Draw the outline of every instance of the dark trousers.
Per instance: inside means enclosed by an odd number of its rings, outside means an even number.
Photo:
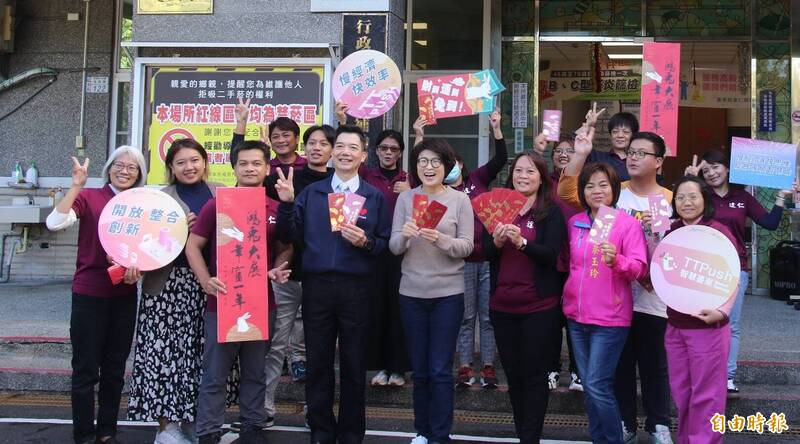
[[[232,367],[238,358],[240,370],[239,403],[240,419],[243,429],[257,427],[267,421],[264,406],[266,383],[266,356],[270,348],[270,341],[251,341],[219,343],[217,330],[218,322],[217,312],[205,312],[204,317],[203,373],[198,393],[196,431],[198,436],[221,432],[225,417],[227,380]],[[275,320],[275,311],[269,313],[270,338]]]
[[[561,360],[562,356],[562,351],[563,337],[566,336],[569,356],[569,371],[572,373],[578,374],[573,351],[571,338],[568,331],[566,318],[563,314],[563,312],[559,310],[560,314],[560,330],[563,329],[565,334],[559,333],[555,339],[555,343],[556,347],[552,350],[548,372],[561,372],[562,368],[562,364]]]
[[[544,311],[522,314],[505,313],[492,310],[490,316],[502,365],[508,381],[509,393],[513,411],[516,433],[522,444],[539,443],[541,436],[549,398],[549,393],[547,377],[548,361],[561,333],[561,307],[555,307]]]
[[[73,293],[70,326],[70,339],[73,352],[72,359],[71,396],[74,440],[77,444],[96,437],[112,436],[116,435],[117,419],[124,380],[125,364],[131,349],[135,327],[137,298],[136,294],[106,298],[87,296]],[[99,384],[97,399],[98,407],[97,418],[97,425],[95,429],[95,386]]]
[[[318,275],[308,274],[303,282],[303,322],[306,342],[307,366],[306,398],[308,409],[308,419],[311,430],[311,443],[337,444],[362,443],[365,432],[365,398],[366,348],[370,308],[371,278],[328,274]],[[340,399],[338,421],[333,412],[335,383],[334,362],[338,337],[340,377]]]
[[[646,416],[645,431],[654,432],[656,424],[670,426],[670,392],[667,361],[664,340],[667,323],[666,318],[638,312],[634,312],[631,327],[617,367],[615,379],[615,393],[618,401],[622,419],[628,431],[637,430],[637,402],[636,371],[637,365],[641,383],[642,401]]]
[[[413,391],[414,425],[417,433],[427,438],[429,443],[442,443],[450,441],[449,435],[452,427],[454,402],[454,386],[453,365],[456,342],[464,312],[464,303],[463,294],[438,298],[428,299],[400,296],[400,308],[406,334],[407,345],[412,367]]]
[[[410,369],[398,299],[401,274],[401,268],[402,256],[396,256],[386,251],[380,258],[375,274],[375,289],[373,294],[369,324],[367,366],[368,370],[386,370],[390,373],[404,373]]]

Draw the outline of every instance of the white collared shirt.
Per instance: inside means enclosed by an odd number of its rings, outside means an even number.
[[[360,185],[360,179],[358,175],[356,175],[352,178],[347,181],[343,181],[335,172],[332,177],[331,185],[334,192],[346,192],[343,190],[347,189],[346,193],[347,192],[355,193],[358,189]]]

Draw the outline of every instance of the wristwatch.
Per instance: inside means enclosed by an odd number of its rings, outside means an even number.
[[[528,243],[526,238],[522,238],[522,244],[519,248],[518,246],[518,250],[522,250],[526,248]]]
[[[374,241],[368,237],[367,237],[363,244],[361,248],[366,249],[364,250],[370,251],[372,250],[374,245]]]

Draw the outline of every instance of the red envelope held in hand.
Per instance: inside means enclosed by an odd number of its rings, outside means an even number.
[[[589,233],[588,241],[594,244],[599,245],[605,242],[609,239],[610,233],[618,213],[616,209],[603,205],[600,208],[595,218]]]
[[[329,213],[331,226],[331,231],[341,231],[341,225],[347,222],[344,210],[345,201],[346,197],[344,193],[330,193],[328,196]]]
[[[411,221],[419,227],[422,218],[428,206],[428,199],[427,195],[421,194],[414,194],[412,204],[412,217]]]
[[[484,225],[491,235],[498,226],[512,223],[528,200],[519,191],[503,188],[496,188],[472,199],[471,204],[478,218]]]
[[[366,198],[355,193],[348,193],[345,198],[343,207],[343,211],[345,218],[345,223],[354,224],[357,222],[360,212],[364,205]]]
[[[123,282],[125,273],[127,269],[118,264],[114,264],[108,268],[107,271],[113,285],[117,285]]]
[[[421,229],[426,228],[431,229],[435,229],[443,217],[447,209],[447,207],[437,201],[431,201],[428,205],[417,225]]]
[[[419,115],[425,119],[427,125],[433,125],[437,123],[434,113],[434,108],[433,99],[432,95],[428,94],[418,94],[419,111]]]

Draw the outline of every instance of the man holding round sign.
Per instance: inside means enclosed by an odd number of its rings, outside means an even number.
[[[650,267],[651,280],[657,294],[667,306],[668,323],[665,338],[671,394],[677,407],[679,419],[678,442],[722,443],[723,435],[712,431],[709,421],[717,413],[724,414],[727,394],[727,360],[731,335],[729,316],[737,296],[741,266],[734,244],[735,240],[727,228],[713,219],[714,209],[709,188],[693,175],[680,180],[674,190],[673,208],[679,219],[672,224],[671,230],[654,251]]]

